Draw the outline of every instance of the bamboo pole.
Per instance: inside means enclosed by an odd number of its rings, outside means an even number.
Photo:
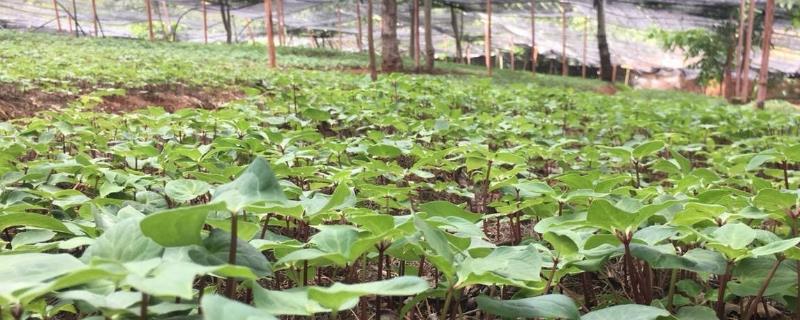
[[[203,21],[204,43],[207,44],[208,42],[208,33],[207,12],[207,8],[206,1],[204,0],[200,0],[201,4],[203,19]]]
[[[265,27],[267,34],[267,45],[269,60],[269,64],[270,68],[275,68],[277,67],[274,41],[272,9],[272,0],[264,0],[264,5],[265,15],[264,19]]]
[[[492,20],[492,7],[491,0],[486,0],[486,9],[487,19],[485,25],[484,44],[485,62],[487,70],[489,76],[492,76],[491,53],[491,42]]]
[[[146,7],[147,13],[148,23],[149,39],[150,41],[154,41],[154,36],[152,19],[152,15],[151,0],[145,0]]]
[[[586,78],[587,76],[587,65],[588,37],[588,25],[589,17],[587,16],[584,21],[583,38],[582,65],[581,70],[582,78]]]
[[[769,61],[771,46],[771,42],[773,31],[775,4],[775,0],[767,0],[765,14],[762,41],[762,55],[761,64],[759,72],[758,88],[756,107],[763,110],[767,98],[769,69]]]
[[[355,0],[356,6],[356,10],[357,32],[357,39],[356,39],[358,50],[359,52],[363,52],[362,28],[362,21],[360,5],[361,0]]]
[[[743,53],[743,59],[742,70],[740,74],[741,80],[741,87],[739,88],[740,98],[743,102],[747,102],[749,100],[750,92],[750,69],[754,24],[756,0],[751,0],[748,15],[748,30],[745,36],[745,45]]]
[[[532,74],[536,75],[536,70],[538,59],[538,53],[536,47],[536,34],[535,30],[536,20],[535,18],[536,14],[536,0],[531,0],[530,14],[531,24],[531,54]]]
[[[53,8],[54,8],[57,25],[57,28],[58,32],[62,32],[62,27],[61,23],[60,14],[58,7],[57,0],[52,0]]]
[[[96,0],[92,0],[91,2],[92,6],[93,20],[94,32],[94,36],[97,37],[98,37],[98,28],[99,30],[98,23],[98,18],[96,6]]]
[[[567,37],[567,23],[565,3],[563,1],[559,3],[560,7],[561,15],[562,30],[561,35],[561,46],[562,44],[561,53],[561,63],[562,71],[561,69],[562,76],[568,76],[568,63],[566,47]]]

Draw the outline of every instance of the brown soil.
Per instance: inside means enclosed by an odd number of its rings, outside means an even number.
[[[596,92],[600,94],[607,95],[612,95],[616,94],[618,90],[615,86],[610,84],[606,84],[599,87],[594,90]]]
[[[170,113],[183,108],[196,108],[213,109],[227,102],[245,96],[241,91],[229,88],[208,88],[192,87],[180,84],[163,85],[150,85],[138,88],[127,88],[124,95],[110,95],[102,97],[102,101],[94,109],[98,111],[112,113],[122,113],[152,106],[162,107]],[[14,84],[6,83],[0,85],[0,121],[33,116],[39,112],[51,110],[59,110],[78,98],[82,95],[89,93],[94,89],[86,85],[79,94],[57,92],[47,92],[40,89],[21,90]]]
[[[213,109],[226,102],[240,98],[244,96],[241,91],[233,89],[221,89],[193,88],[182,85],[150,85],[142,88],[128,89],[125,95],[105,96],[102,101],[95,109],[99,111],[111,113],[120,113],[132,111],[151,106],[159,106],[170,112],[185,108],[194,108]]]
[[[0,83],[0,120],[6,120],[10,119],[30,116],[38,112],[46,110],[53,110],[65,105],[76,98],[74,95],[67,93],[57,93],[45,92],[39,89],[21,90],[15,84],[5,83]]]

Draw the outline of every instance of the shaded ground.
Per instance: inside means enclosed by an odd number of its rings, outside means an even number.
[[[123,94],[103,96],[95,109],[99,111],[113,113],[121,113],[152,106],[159,106],[170,112],[189,107],[196,108],[213,109],[229,101],[245,96],[240,90],[229,88],[208,88],[192,87],[180,84],[162,84],[160,85],[150,85],[138,88],[126,88]],[[80,98],[81,95],[90,93],[93,89],[89,88],[83,89],[81,94],[75,94],[60,92],[49,92],[37,88],[24,90],[12,83],[1,83],[0,88],[0,120],[5,120],[32,116],[41,111],[57,110]]]

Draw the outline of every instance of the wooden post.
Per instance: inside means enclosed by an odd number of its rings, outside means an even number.
[[[421,47],[421,42],[419,34],[420,34],[419,29],[420,25],[419,18],[419,0],[413,0],[413,12],[412,23],[414,27],[414,53],[415,69],[418,73],[420,69],[421,53],[420,54]]]
[[[734,87],[734,97],[741,97],[740,91],[742,79],[741,74],[741,61],[743,63],[742,54],[744,43],[745,22],[745,18],[746,0],[740,0],[739,15],[739,23],[737,35],[738,35],[737,43],[734,54],[734,60],[733,62],[736,67],[737,72]]]
[[[252,44],[255,45],[256,42],[255,41],[254,33],[251,26],[252,20],[248,18],[247,19],[246,23],[247,29],[247,31]]]
[[[377,79],[376,59],[375,55],[374,42],[373,14],[373,0],[367,0],[368,4],[368,27],[367,38],[368,42],[369,62],[370,75],[372,81],[376,81]]]
[[[76,2],[75,0],[72,0],[73,14],[74,30],[74,34],[77,38],[79,35],[79,29],[78,16]]]
[[[265,15],[264,19],[265,27],[267,34],[267,45],[269,60],[269,64],[270,68],[277,68],[275,49],[273,35],[274,37],[273,30],[272,3],[272,0],[264,0],[264,5]]]
[[[504,55],[500,49],[498,49],[496,50],[497,62],[498,67],[501,71],[504,67]]]
[[[208,42],[208,33],[207,12],[207,8],[206,1],[204,0],[200,0],[201,4],[203,19],[203,21],[204,43],[207,44]]]
[[[91,2],[92,6],[93,20],[94,32],[94,36],[97,37],[98,37],[98,18],[96,6],[96,0],[92,0]]]
[[[582,62],[582,69],[581,67],[582,78],[586,78],[587,76],[587,58],[588,36],[588,24],[589,18],[588,15],[585,19],[584,23],[583,38],[583,48],[582,55],[583,53]]]
[[[491,42],[492,20],[492,7],[491,0],[486,0],[486,9],[487,19],[485,25],[484,43],[485,61],[486,66],[489,77],[492,75],[491,56]]]
[[[758,87],[757,100],[756,104],[757,108],[762,109],[764,108],[768,90],[769,62],[771,42],[773,31],[775,4],[775,0],[767,0],[764,22],[762,41],[762,54],[761,65],[759,70]]]
[[[148,21],[149,39],[150,41],[154,41],[154,35],[153,28],[152,15],[151,0],[145,0]]]
[[[617,65],[615,64],[613,65],[612,66],[612,83],[614,83],[616,81],[617,77]]]
[[[531,38],[532,36],[531,45],[531,54],[532,74],[535,75],[538,62],[538,53],[536,47],[536,31],[535,33],[536,0],[531,0],[530,14],[531,22]]]
[[[465,54],[465,63],[466,65],[470,65],[471,64],[470,53],[471,45],[469,42],[466,47]]]
[[[562,18],[561,16],[562,24],[562,55],[561,59],[562,69],[562,76],[568,76],[568,63],[566,51],[567,29],[567,24],[565,2],[560,3],[561,12]]]
[[[61,24],[60,15],[58,7],[56,0],[52,0],[53,8],[54,8],[57,25],[57,28],[58,32],[62,32],[62,28]]]
[[[746,102],[749,100],[751,83],[749,77],[750,73],[750,69],[752,46],[752,42],[754,26],[756,0],[750,0],[750,7],[748,13],[748,23],[747,32],[745,36],[745,45],[744,45],[742,69],[739,75],[741,78],[741,88],[739,88],[740,96],[741,101]]]
[[[630,74],[631,70],[630,68],[625,68],[625,85],[629,85],[630,78]]]
[[[515,70],[515,57],[514,53],[515,49],[515,44],[514,46],[513,40],[510,45],[509,54],[510,52],[510,68],[512,71]]]
[[[287,41],[286,37],[287,35],[285,25],[284,0],[277,0],[278,25],[279,39],[279,44],[282,46],[286,45]]]
[[[356,9],[357,31],[357,39],[356,39],[358,50],[359,52],[363,52],[362,28],[362,21],[360,8],[360,4],[361,0],[355,0],[356,5]]]
[[[336,17],[337,23],[336,21],[337,40],[339,49],[341,50],[343,45],[342,33],[342,29],[341,25],[342,23],[341,14],[341,10],[338,4],[336,6]]]

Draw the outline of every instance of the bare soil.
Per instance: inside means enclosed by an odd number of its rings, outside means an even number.
[[[161,84],[134,88],[125,88],[125,94],[104,96],[99,104],[95,107],[96,111],[111,113],[122,113],[153,106],[163,107],[166,111],[171,112],[184,108],[195,108],[214,109],[227,102],[245,96],[240,90],[231,88],[210,88],[194,87],[181,84]],[[49,92],[37,88],[24,90],[13,84],[0,84],[0,121],[33,116],[42,111],[56,111],[64,107],[84,94],[90,93],[94,88],[86,86],[81,89],[79,94],[60,92]]]

